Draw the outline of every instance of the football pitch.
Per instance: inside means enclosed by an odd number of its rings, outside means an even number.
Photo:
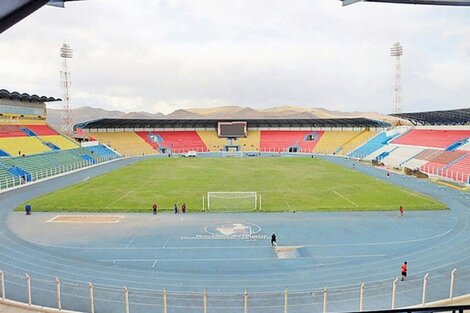
[[[174,158],[154,158],[144,160],[97,177],[29,201],[34,211],[67,212],[151,212],[152,203],[157,203],[160,211],[171,211],[175,203],[179,207],[185,202],[189,212],[202,212],[202,198],[209,192],[257,192],[262,198],[262,211],[271,212],[344,211],[374,211],[397,210],[401,204],[407,210],[430,210],[445,209],[444,205],[427,196],[412,192],[361,173],[351,168],[346,168],[317,158]],[[22,205],[17,210],[23,210]]]

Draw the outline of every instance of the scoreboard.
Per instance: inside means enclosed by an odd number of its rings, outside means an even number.
[[[219,137],[228,138],[235,138],[246,137],[247,135],[247,122],[218,122],[218,135]]]

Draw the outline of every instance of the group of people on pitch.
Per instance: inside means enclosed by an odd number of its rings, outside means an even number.
[[[158,212],[158,206],[155,202],[152,206],[152,212],[155,216]],[[183,203],[181,207],[181,211],[182,213],[186,213],[187,207],[185,203]],[[178,205],[175,202],[174,207],[174,213],[177,214],[179,213]]]

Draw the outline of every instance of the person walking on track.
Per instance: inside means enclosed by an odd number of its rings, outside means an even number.
[[[406,261],[402,264],[401,269],[401,274],[402,276],[401,281],[404,281],[407,276],[407,263]]]
[[[276,239],[277,239],[275,234],[273,233],[271,237],[271,244],[273,247],[277,247],[277,243]]]

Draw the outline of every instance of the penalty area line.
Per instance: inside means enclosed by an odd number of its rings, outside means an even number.
[[[127,196],[131,193],[135,192],[132,190],[130,191],[129,191],[120,197],[109,203],[105,208],[105,209],[109,207],[115,203],[121,200]]]
[[[290,204],[286,201],[284,202],[287,204],[289,211],[291,208]]]
[[[333,193],[334,193],[338,196],[349,202],[355,206],[358,207],[360,206],[358,205],[354,202],[341,194],[338,192],[334,190],[333,189]]]

